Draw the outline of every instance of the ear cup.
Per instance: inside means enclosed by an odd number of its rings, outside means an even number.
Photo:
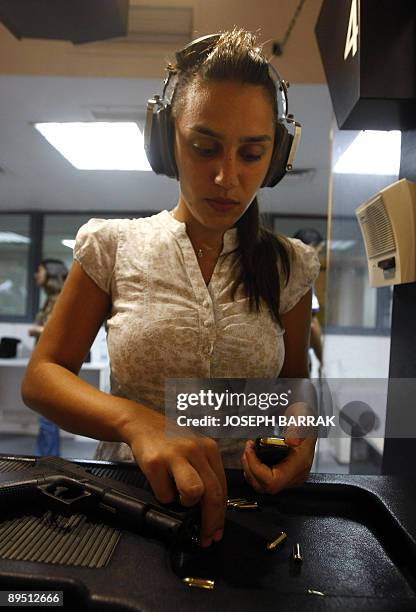
[[[156,95],[148,101],[144,139],[146,153],[152,169],[158,174],[163,174],[169,177],[178,179],[178,172],[174,152],[174,124],[171,114],[171,106],[179,76],[176,69],[169,69],[164,85],[162,96]],[[273,65],[268,63],[269,76],[276,86],[277,96],[281,95],[282,109],[278,106],[278,118],[275,133],[275,140],[273,153],[267,174],[261,186],[273,187],[282,179],[288,169],[288,163],[292,164],[300,138],[301,130],[300,124],[294,121],[293,115],[287,115],[288,106],[287,91],[289,84],[282,80]],[[177,65],[181,66],[181,70],[186,69],[195,64],[202,55],[207,54],[222,34],[218,33],[198,38],[190,43],[176,53]],[[294,130],[293,136],[289,127],[289,122]],[[290,123],[286,117],[290,117]]]
[[[162,174],[172,178],[178,178],[178,173],[174,155],[174,131],[170,105],[158,108],[152,117],[151,134],[149,145],[147,151],[148,160],[152,168],[156,174]]]
[[[282,121],[278,121],[276,126],[274,148],[268,171],[261,187],[273,187],[281,180],[286,173],[286,168],[291,149],[293,138]]]

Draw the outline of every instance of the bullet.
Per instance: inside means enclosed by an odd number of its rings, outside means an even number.
[[[257,501],[252,501],[254,502],[248,502],[240,503],[234,506],[237,510],[241,511],[254,510],[258,510],[259,507]]]
[[[307,589],[307,593],[309,594],[321,596],[325,596],[325,594],[323,592],[315,590],[316,589]]]
[[[227,507],[239,510],[257,510],[259,506],[258,505],[257,501],[253,500],[249,500],[242,498],[231,499],[227,500]]]
[[[278,534],[278,535],[273,541],[269,542],[266,546],[267,550],[272,551],[276,549],[278,547],[287,539],[287,535],[284,531]]]
[[[190,587],[193,587],[206,589],[210,590],[214,589],[215,583],[215,581],[207,579],[192,577],[185,577],[182,581]]]
[[[295,562],[300,563],[304,560],[303,559],[301,548],[299,543],[295,543],[293,546],[292,557]]]

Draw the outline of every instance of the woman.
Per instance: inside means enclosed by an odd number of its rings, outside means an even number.
[[[206,546],[222,538],[226,499],[226,482],[219,444],[204,437],[167,437],[164,413],[164,382],[166,378],[306,377],[311,305],[311,287],[320,266],[312,251],[297,241],[283,241],[260,227],[256,194],[268,175],[277,133],[276,90],[267,63],[249,32],[235,30],[215,37],[214,44],[202,45],[201,52],[177,54],[179,64],[168,68],[177,78],[168,125],[173,165],[180,183],[177,206],[146,219],[92,220],[79,230],[74,253],[75,261],[59,303],[29,365],[22,388],[25,403],[58,422],[61,428],[104,441],[99,447],[100,457],[134,459],[144,472],[160,502],[171,502],[177,492],[186,507],[200,501],[202,513],[201,545]],[[246,477],[255,489],[272,493],[306,478],[312,463],[314,440],[297,441],[285,463],[272,470],[258,461],[249,441],[241,458]],[[112,373],[112,396],[93,388],[76,376],[83,360],[102,322],[106,321]]]
[[[41,261],[35,274],[35,281],[37,286],[45,291],[46,295],[46,299],[42,307],[37,314],[33,325],[28,329],[28,334],[36,338],[37,343],[51,314],[62,288],[68,273],[66,266],[62,261],[55,259],[49,258]],[[36,451],[37,455],[51,455],[60,456],[60,438],[58,426],[41,415],[39,421],[39,430],[37,438]]]
[[[46,300],[37,314],[34,323],[28,330],[29,335],[35,337],[37,342],[52,311],[62,289],[65,280],[68,274],[68,269],[62,261],[57,259],[48,258],[41,261],[34,275],[36,284],[38,287],[43,289],[46,294]]]

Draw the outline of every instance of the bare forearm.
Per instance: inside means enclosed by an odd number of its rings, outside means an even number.
[[[116,397],[101,391],[84,381],[72,372],[58,364],[46,362],[42,362],[28,367],[22,386],[22,397],[26,405],[53,421],[64,430],[100,440],[129,442],[138,429],[143,429],[162,420],[163,416],[143,405],[127,399]]]

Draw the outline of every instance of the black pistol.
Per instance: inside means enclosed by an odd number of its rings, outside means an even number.
[[[198,542],[199,530],[199,511],[197,507],[187,509],[180,507],[164,506],[158,503],[150,492],[109,478],[95,476],[88,473],[83,467],[58,457],[43,457],[37,459],[32,468],[19,472],[0,472],[0,511],[15,507],[21,509],[35,505],[68,516],[75,513],[90,513],[111,519],[111,523],[147,536],[161,539],[171,545],[192,546]]]

